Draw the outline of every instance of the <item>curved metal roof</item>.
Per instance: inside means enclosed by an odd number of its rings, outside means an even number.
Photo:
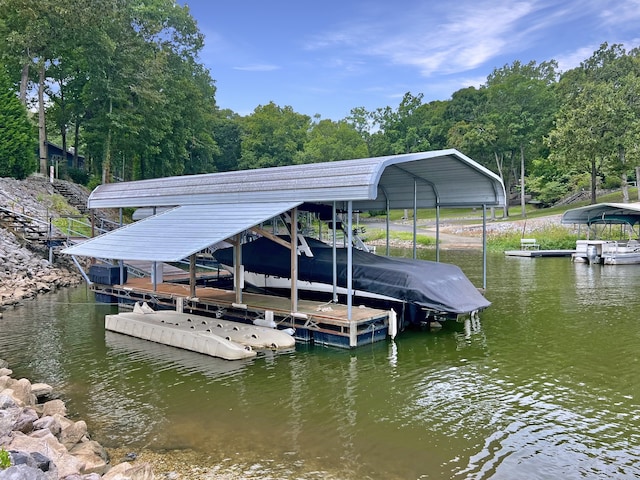
[[[456,150],[446,150],[351,160],[186,176],[181,176],[101,185],[92,192],[88,201],[88,208],[153,207],[198,204],[236,204],[252,202],[278,202],[282,201],[328,203],[335,201],[353,201],[353,207],[361,210],[386,209],[388,199],[390,209],[413,208],[415,199],[417,208],[431,208],[437,206],[503,206],[506,197],[503,183],[497,175]]]
[[[581,224],[604,223],[619,223],[624,222],[632,224],[640,222],[640,202],[634,203],[603,203],[590,205],[568,210],[562,216],[561,223],[566,224]]]

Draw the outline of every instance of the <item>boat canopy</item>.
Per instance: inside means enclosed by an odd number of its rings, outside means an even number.
[[[174,208],[120,228],[63,250],[64,254],[110,259],[176,262],[236,235],[258,224],[298,206],[300,202],[273,202],[271,203],[245,203],[231,208],[227,205],[188,205]]]
[[[90,194],[88,208],[159,207],[185,205],[225,204],[231,206],[248,203],[268,203],[286,201],[319,203],[331,205],[335,202],[353,202],[353,209],[376,210],[416,208],[504,206],[506,197],[503,183],[497,175],[454,149],[369,158],[196,175],[170,177],[100,185]]]
[[[561,223],[566,224],[583,224],[590,225],[599,223],[616,224],[626,223],[632,226],[640,222],[640,201],[633,203],[600,203],[568,210],[562,216]]]

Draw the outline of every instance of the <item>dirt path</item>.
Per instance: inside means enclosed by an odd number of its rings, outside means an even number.
[[[473,224],[442,221],[439,230],[439,236],[442,248],[446,249],[471,248],[482,248],[482,220],[477,218],[478,222]],[[489,234],[496,233],[519,232],[523,237],[531,237],[535,238],[536,232],[549,226],[560,225],[561,215],[551,215],[532,219],[515,218],[507,221],[487,221],[486,227]],[[418,223],[417,233],[435,238],[437,233],[435,221]],[[413,232],[413,223],[409,221],[398,221],[390,223],[390,230],[396,231]],[[362,223],[368,230],[386,229],[386,223],[378,221],[366,221]],[[406,244],[411,247],[412,241],[399,242],[395,241],[394,244]],[[370,243],[384,245],[384,240]]]

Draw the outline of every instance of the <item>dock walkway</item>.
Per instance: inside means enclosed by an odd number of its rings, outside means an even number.
[[[506,256],[529,257],[568,257],[575,253],[575,250],[566,250],[562,249],[552,250],[541,250],[528,249],[524,250],[508,250],[504,252]]]
[[[348,317],[347,305],[303,300],[298,300],[298,312],[291,313],[291,299],[283,297],[242,292],[242,303],[236,303],[235,292],[209,286],[196,288],[196,297],[189,297],[189,285],[167,282],[156,285],[155,290],[149,278],[131,278],[123,285],[111,285],[93,284],[92,289],[98,294],[111,296],[121,304],[133,305],[136,301],[143,301],[159,307],[188,311],[197,314],[239,321],[250,322],[257,319],[271,319],[282,328],[295,328],[298,341],[350,348],[383,340],[388,333],[390,312],[356,305],[352,307],[351,321]]]

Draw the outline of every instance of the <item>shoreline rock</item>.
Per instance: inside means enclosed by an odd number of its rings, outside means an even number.
[[[23,246],[14,234],[4,228],[0,228],[0,313],[3,307],[19,305],[23,300],[32,298],[39,294],[51,292],[60,288],[78,285],[82,282],[82,277],[68,258],[56,256],[52,266],[48,261],[48,252],[45,248],[31,249]],[[54,210],[53,205],[54,191],[52,185],[43,177],[30,177],[24,180],[18,180],[10,178],[0,178],[0,207],[11,211],[18,212],[47,222],[49,217],[60,216]]]
[[[54,265],[49,264],[48,260],[40,257],[37,253],[20,246],[13,234],[0,228],[0,307],[14,306],[26,299],[32,298],[39,294],[51,292],[64,287],[79,285],[82,281],[82,277],[79,272],[70,269],[64,266],[58,266],[55,262],[62,263],[62,259],[54,258]]]
[[[4,469],[0,468],[0,480],[151,480],[155,479],[150,463],[139,463],[135,465],[125,462],[112,465],[107,450],[89,436],[86,423],[82,420],[74,421],[66,417],[66,407],[63,401],[58,399],[46,400],[53,389],[46,384],[32,384],[27,378],[16,379],[11,376],[12,372],[5,361],[0,360],[0,451],[8,452],[11,465]]]

